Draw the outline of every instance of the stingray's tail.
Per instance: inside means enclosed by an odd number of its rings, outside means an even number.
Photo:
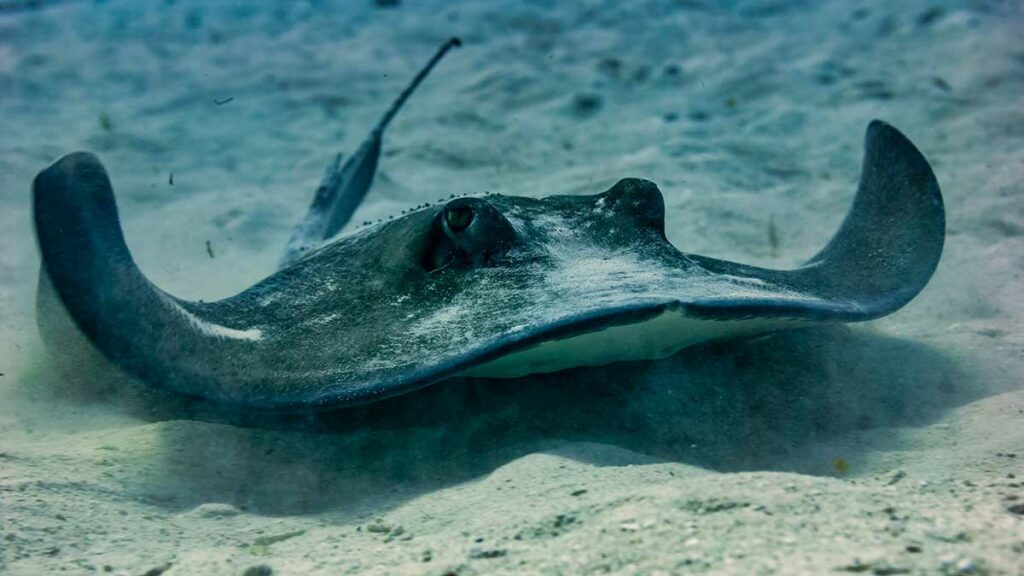
[[[903,134],[885,122],[874,120],[868,127],[865,139],[865,153],[859,187],[851,209],[837,233],[823,249],[792,274],[796,283],[830,299],[869,303],[872,309],[863,311],[866,316],[881,316],[902,307],[924,288],[936,268],[943,249],[945,230],[945,215],[942,197],[935,175],[925,158]]]
[[[301,258],[315,246],[337,235],[347,224],[365,197],[373,182],[382,145],[383,132],[411,95],[449,50],[461,45],[461,39],[454,37],[443,44],[393,103],[354,154],[342,164],[340,154],[336,156],[326,170],[305,218],[295,227],[279,263],[279,269],[283,269]]]

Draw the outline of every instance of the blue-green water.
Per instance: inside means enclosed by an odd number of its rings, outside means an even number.
[[[1015,2],[397,2],[66,2],[0,3],[0,573],[237,574],[263,566],[275,574],[827,573],[1015,574],[1024,566],[1020,480],[1024,475],[1022,284],[1024,135],[1022,13]],[[113,180],[127,243],[142,271],[161,288],[182,298],[212,300],[239,292],[270,273],[335,153],[352,154],[383,111],[435,49],[452,35],[465,42],[436,69],[388,129],[374,186],[353,221],[375,221],[453,194],[595,194],[627,175],[656,181],[665,195],[667,238],[682,250],[773,268],[797,266],[825,245],[849,208],[859,174],[864,129],[874,117],[893,123],[917,145],[934,169],[947,206],[947,244],[937,272],[920,296],[896,314],[864,325],[792,332],[694,347],[667,360],[581,369],[513,380],[453,380],[390,402],[320,416],[230,412],[146,389],[67,349],[45,350],[37,334],[35,296],[39,259],[31,223],[30,186],[35,174],[66,153],[86,149],[100,156]]]

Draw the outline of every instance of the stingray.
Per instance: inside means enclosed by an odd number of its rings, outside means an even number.
[[[867,129],[861,177],[852,206],[833,239],[801,266],[785,270],[768,269],[680,251],[665,236],[665,200],[657,185],[644,179],[625,178],[599,194],[521,197],[492,194],[460,197],[416,208],[399,217],[353,230],[345,228],[371,186],[386,126],[444,53],[458,42],[454,39],[443,46],[397,100],[354,155],[330,165],[303,221],[295,229],[276,272],[235,296],[213,302],[181,300],[157,288],[137,267],[123,237],[110,179],[97,157],[84,151],[67,155],[40,172],[33,184],[34,222],[42,259],[39,301],[55,296],[82,335],[110,362],[148,385],[215,402],[255,408],[287,410],[340,407],[392,397],[457,376],[507,378],[617,362],[664,358],[697,343],[822,324],[866,321],[892,313],[912,300],[931,278],[943,250],[945,217],[939,186],[927,161],[906,137],[884,121],[872,121]]]

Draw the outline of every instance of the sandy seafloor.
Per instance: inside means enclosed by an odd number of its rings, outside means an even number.
[[[709,1],[591,2],[412,2],[383,9],[368,1],[227,2],[69,1],[0,17],[0,574],[228,574],[1024,574],[1024,59],[1024,17],[1018,2]],[[145,274],[177,296],[210,299],[230,295],[268,274],[334,152],[352,152],[381,111],[439,43],[455,33],[466,41],[429,79],[388,132],[376,187],[355,220],[373,220],[452,193],[597,193],[625,175],[654,179],[666,194],[668,236],[680,249],[767,266],[792,266],[818,251],[839,224],[856,188],[864,128],[875,117],[902,129],[931,160],[949,211],[946,251],[932,283],[903,311],[866,325],[801,331],[692,349],[666,361],[586,370],[516,381],[454,381],[373,410],[340,414],[330,423],[227,416],[96,376],[84,364],[58,373],[36,334],[33,301],[38,262],[30,221],[29,186],[34,174],[64,153],[85,148],[100,154],[113,177],[129,246]]]

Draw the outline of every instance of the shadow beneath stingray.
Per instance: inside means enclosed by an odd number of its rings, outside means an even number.
[[[517,457],[570,440],[616,445],[637,453],[723,471],[762,470],[831,473],[831,462],[810,462],[801,456],[814,446],[854,430],[928,423],[945,410],[983,395],[950,360],[926,346],[844,327],[781,332],[746,341],[717,342],[691,348],[667,360],[582,369],[513,380],[455,379],[420,391],[370,405],[325,413],[283,416],[229,412],[197,401],[174,407],[175,416],[230,423],[244,427],[181,425],[164,430],[163,473],[189,483],[189,503],[227,500],[245,508],[274,514],[382,504],[387,493],[402,501],[419,493],[482,476]],[[621,464],[569,448],[560,452],[598,465]]]
[[[122,385],[114,397],[122,408],[149,421],[160,421],[157,448],[146,454],[146,473],[128,481],[161,506],[179,510],[207,502],[225,502],[262,514],[296,514],[336,509],[379,512],[426,492],[482,476],[520,456],[545,449],[598,465],[622,465],[620,450],[611,462],[606,451],[576,450],[565,441],[610,444],[641,454],[722,471],[770,470],[820,474],[834,473],[830,460],[806,458],[813,448],[854,430],[926,424],[948,409],[986,395],[978,378],[928,346],[843,326],[780,332],[744,341],[725,341],[692,347],[669,359],[580,369],[513,380],[454,379],[410,394],[364,406],[321,413],[281,415],[227,410],[207,403]],[[855,461],[866,448],[851,446],[842,457]]]

